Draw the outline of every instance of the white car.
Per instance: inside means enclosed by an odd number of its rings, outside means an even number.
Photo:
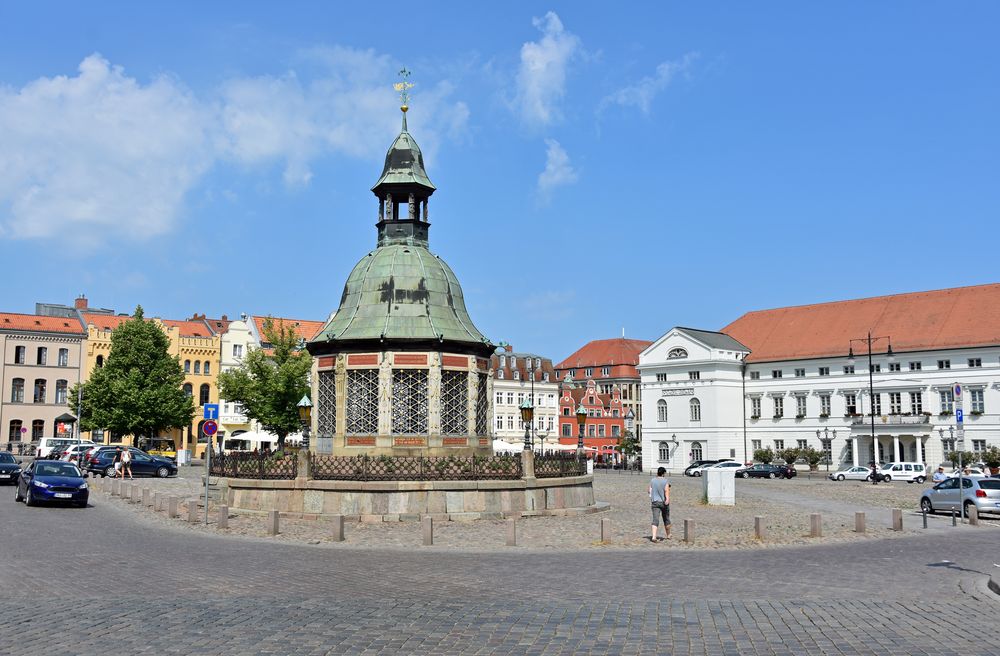
[[[885,482],[900,481],[923,483],[927,478],[924,464],[917,462],[890,462],[884,464],[881,468],[880,472]]]
[[[713,470],[726,470],[734,472],[748,468],[743,462],[729,461],[723,461],[707,467],[702,470],[702,473]]]
[[[862,466],[853,466],[833,473],[829,474],[829,478],[836,481],[853,480],[860,480],[864,481],[869,479],[871,472],[870,468]]]
[[[732,463],[736,462],[728,459],[717,462],[704,465],[700,467],[689,469],[689,471],[685,473],[690,476],[698,477],[702,476],[702,475],[705,470],[718,465],[728,463]],[[743,465],[739,463],[735,463],[742,467]]]
[[[980,477],[985,477],[987,476],[981,469],[973,467],[974,468],[963,468],[963,470],[956,469],[952,471],[947,473],[948,478],[958,477],[963,471],[964,469],[968,469],[970,472],[964,475],[971,478]]]
[[[96,446],[93,442],[86,441],[79,444],[72,445],[64,449],[60,459],[64,461],[73,462],[81,462],[83,457],[88,451]]]

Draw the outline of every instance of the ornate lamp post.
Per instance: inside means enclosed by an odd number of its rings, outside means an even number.
[[[869,331],[866,338],[851,339],[849,344],[848,365],[853,366],[855,362],[853,350],[853,343],[857,342],[866,343],[867,347],[869,379],[869,390],[871,425],[871,435],[873,443],[873,460],[877,471],[880,463],[878,451],[878,444],[876,440],[875,433],[874,393],[873,384],[872,344],[880,340],[886,340],[888,345],[887,354],[889,362],[894,362],[895,358],[891,346],[891,338],[888,336],[879,336],[873,337]],[[873,484],[877,484],[877,477],[873,475]]]
[[[587,410],[582,406],[582,400],[575,413],[578,426],[578,446],[577,444],[578,457],[583,456],[584,442],[584,430],[587,417]]]
[[[524,448],[526,450],[532,450],[533,446],[531,436],[531,426],[534,408],[530,398],[526,398],[519,407],[522,421],[525,427]]]
[[[297,404],[300,421],[303,427],[303,441],[302,439],[303,448],[309,450],[309,444],[311,421],[311,414],[312,404],[307,394]]]

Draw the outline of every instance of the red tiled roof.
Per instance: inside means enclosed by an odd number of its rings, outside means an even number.
[[[583,367],[595,367],[609,365],[638,365],[638,355],[653,343],[649,341],[623,338],[615,338],[611,339],[597,340],[589,342],[554,367],[559,370]]]
[[[888,336],[895,352],[995,345],[1000,344],[1000,284],[984,285],[911,293],[749,312],[721,330],[752,349],[747,361],[758,362],[819,357],[846,356],[852,339],[863,338],[870,332],[874,336]],[[882,340],[873,344],[873,352],[884,353],[888,344]],[[867,351],[867,346],[855,344],[855,352]]]
[[[318,334],[325,324],[323,321],[299,320],[276,317],[270,317],[274,322],[276,327],[282,324],[289,325],[293,327],[297,337],[310,341]],[[253,316],[252,318],[259,336],[263,337],[264,333],[264,323],[268,317]]]
[[[182,337],[212,337],[212,332],[204,321],[180,320],[161,320],[162,324],[168,327],[175,327],[179,329],[179,335]]]
[[[114,330],[122,323],[132,318],[130,316],[122,315],[96,314],[94,313],[83,313],[84,323],[88,326],[92,324],[99,329],[104,330]]]
[[[78,334],[82,334],[84,331],[79,321],[71,318],[53,317],[29,314],[9,313],[0,313],[0,330],[11,330]]]

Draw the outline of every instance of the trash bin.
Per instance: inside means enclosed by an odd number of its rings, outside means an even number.
[[[178,449],[177,454],[177,464],[178,466],[190,464],[191,460],[191,451],[187,449]]]

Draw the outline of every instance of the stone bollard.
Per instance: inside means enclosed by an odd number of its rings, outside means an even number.
[[[689,544],[693,543],[695,538],[695,521],[692,519],[683,519],[683,541]]]
[[[153,508],[155,512],[159,512],[163,510],[163,499],[165,495],[158,491],[153,494]]]
[[[764,516],[754,516],[754,535],[755,539],[760,540],[765,540],[765,535]]]
[[[333,541],[337,542],[341,542],[345,540],[344,521],[343,515],[333,515],[332,536]]]
[[[137,503],[141,502],[141,490],[140,486],[135,484],[130,484],[130,501],[133,503]]]
[[[421,521],[422,527],[423,546],[433,546],[433,518],[426,516],[424,516]]]
[[[120,488],[121,482],[117,479],[113,479],[111,483],[111,496],[120,496]]]
[[[280,520],[279,511],[275,510],[272,510],[268,512],[267,529],[269,535],[274,536],[280,533],[279,522]]]
[[[855,532],[860,533],[866,533],[866,516],[865,512],[855,512]]]
[[[973,504],[968,505],[968,515],[969,525],[974,526],[979,525],[978,507]]]
[[[810,514],[810,537],[817,538],[822,536],[822,521],[821,514],[817,513]]]
[[[902,509],[897,509],[893,508],[892,511],[892,530],[897,531],[903,531],[903,513]]]
[[[229,511],[228,506],[223,505],[217,507],[217,528],[224,529],[228,529],[228,523]]]
[[[198,522],[198,506],[196,500],[190,499],[192,500],[188,500],[187,505],[188,516],[187,520],[192,523]]]
[[[601,538],[601,542],[606,544],[611,541],[611,518],[602,518],[600,526]]]
[[[152,490],[148,487],[144,487],[142,490],[142,502],[144,506],[148,507],[152,506]]]
[[[178,509],[179,501],[177,497],[171,495],[167,500],[167,513],[169,518],[175,518],[179,516]]]
[[[509,518],[506,523],[506,546],[510,547],[517,546],[517,519]]]

